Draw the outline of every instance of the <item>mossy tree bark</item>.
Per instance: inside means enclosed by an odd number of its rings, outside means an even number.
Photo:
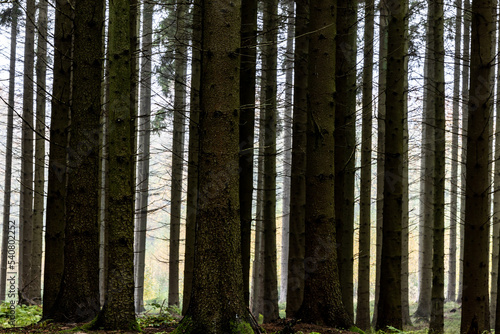
[[[489,129],[492,89],[489,78],[493,65],[491,51],[491,33],[494,29],[491,0],[472,0],[471,66],[470,85],[468,108],[468,116],[466,178],[466,201],[465,206],[464,261],[461,332],[478,333],[490,330],[489,317],[489,297],[488,282],[489,256],[488,252],[489,240],[489,221],[490,211],[488,197],[490,190],[490,180],[488,171],[489,145]]]
[[[371,166],[372,162],[372,143],[373,83],[373,48],[374,44],[373,40],[374,34],[374,0],[369,0],[364,3],[365,13],[364,38],[364,58],[362,92],[362,131],[361,154],[360,206],[359,247],[357,304],[356,315],[356,325],[360,328],[364,330],[370,329],[370,260],[371,238],[371,206],[372,170]]]
[[[257,13],[257,0],[242,0],[241,14],[242,18],[241,25],[240,76],[240,154],[239,163],[241,171],[240,174],[240,186],[239,193],[240,203],[241,237],[241,244],[244,290],[245,303],[249,306],[250,292],[249,287],[250,273],[251,233],[253,186],[253,172],[254,156],[253,152],[254,142],[255,110],[256,78]]]
[[[45,257],[52,260],[44,262],[44,270],[43,319],[49,319],[51,310],[59,292],[64,266],[64,233],[66,218],[66,186],[67,182],[66,165],[70,105],[71,89],[72,29],[73,23],[71,19],[73,10],[70,3],[66,1],[58,0],[56,4],[54,48],[53,85],[51,107],[51,113],[49,155],[49,164],[48,175],[45,242]]]
[[[398,329],[402,329],[401,285],[401,244],[402,222],[403,178],[404,147],[403,142],[404,138],[405,106],[406,93],[405,89],[406,67],[405,57],[408,57],[405,49],[407,26],[406,16],[408,4],[406,0],[387,0],[388,15],[388,30],[386,86],[386,119],[384,177],[383,227],[381,260],[380,265],[380,293],[377,308],[377,318],[376,325],[377,329],[387,330],[388,326],[392,326]]]
[[[196,228],[197,203],[198,199],[198,178],[199,144],[199,126],[201,70],[201,40],[202,36],[201,27],[201,0],[195,0],[193,4],[192,47],[191,80],[190,103],[189,132],[188,175],[186,214],[186,230],[185,255],[184,276],[182,314],[186,314],[190,303],[192,287],[194,261]]]
[[[3,212],[2,217],[2,238],[1,251],[0,274],[0,301],[4,301],[6,294],[7,277],[9,236],[11,204],[12,181],[13,138],[14,120],[15,93],[16,61],[16,53],[18,28],[19,6],[18,2],[13,2],[12,7],[11,20],[10,45],[9,68],[9,87],[7,119],[7,133],[5,159],[4,182]]]
[[[191,300],[187,313],[175,333],[191,333],[210,334],[231,332],[248,320],[248,312],[244,303],[241,257],[241,236],[238,193],[239,185],[239,57],[241,20],[240,19],[241,1],[213,0],[215,1],[203,1],[203,21],[202,25],[203,37],[200,131],[199,190],[193,286]]]
[[[353,301],[354,290],[353,283],[353,268],[354,256],[353,252],[354,218],[354,188],[356,140],[355,135],[356,111],[356,87],[357,21],[357,0],[339,2],[337,21],[336,80],[335,135],[335,215],[337,235],[339,273],[343,304],[350,317],[354,318]]]
[[[335,50],[337,3],[333,1],[320,0],[310,4],[310,26],[311,36],[309,48],[307,130],[307,145],[305,243],[305,269],[306,273],[303,302],[297,316],[307,323],[313,323],[343,328],[350,328],[352,321],[343,307],[337,262],[334,193],[334,154],[335,102],[334,98],[335,88]]]
[[[134,195],[135,183],[134,172],[135,168],[134,119],[134,100],[131,96],[133,92],[134,72],[132,58],[135,47],[133,38],[135,31],[134,21],[137,17],[131,13],[136,7],[130,5],[127,0],[110,2],[109,11],[110,15],[109,36],[109,119],[108,138],[109,148],[109,167],[108,176],[109,180],[108,201],[109,218],[107,222],[108,236],[108,243],[107,288],[104,305],[93,325],[98,328],[102,327],[109,330],[129,330],[136,329],[134,295]]]
[[[444,21],[443,2],[439,1],[434,1],[430,9],[434,12],[433,26],[434,36],[433,51],[432,55],[434,66],[434,117],[435,123],[434,136],[435,140],[434,165],[434,195],[433,204],[434,208],[433,225],[433,247],[432,270],[431,312],[429,328],[430,332],[435,333],[444,333],[444,258],[445,254],[444,249],[444,221],[445,199],[445,92],[444,69]]]
[[[99,310],[99,262],[98,190],[99,178],[99,137],[101,106],[101,85],[103,50],[102,48],[103,0],[94,0],[76,3],[74,21],[74,40],[71,124],[68,154],[68,181],[66,201],[66,214],[64,261],[64,270],[60,290],[52,309],[47,317],[62,322],[80,322],[90,320],[96,316]]]
[[[309,30],[309,0],[296,0],[295,29],[294,76],[293,127],[292,150],[290,214],[289,241],[288,274],[286,313],[288,318],[294,317],[302,304],[304,289],[305,217],[305,204],[306,200],[305,183],[307,130],[307,120],[308,52],[309,38],[306,34]]]

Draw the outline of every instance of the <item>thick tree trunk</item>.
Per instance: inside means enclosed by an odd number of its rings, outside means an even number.
[[[460,71],[462,28],[462,0],[456,0],[455,53],[453,96],[453,109],[451,154],[450,201],[450,232],[448,268],[448,285],[446,301],[456,301],[456,286],[457,280],[456,269],[457,253],[456,255],[457,241],[458,207],[458,170],[459,158],[458,154],[459,144],[458,145],[459,129],[460,87]]]
[[[9,87],[7,119],[7,134],[5,160],[3,209],[2,222],[3,223],[0,268],[0,303],[6,299],[6,294],[8,259],[8,255],[13,257],[12,248],[9,255],[9,243],[10,235],[15,237],[15,224],[11,224],[10,213],[11,207],[12,179],[13,137],[13,126],[15,99],[15,79],[16,75],[15,71],[16,61],[17,31],[18,27],[19,5],[15,1],[12,6],[10,45],[9,70]]]
[[[464,248],[463,298],[462,305],[461,332],[478,333],[490,330],[488,277],[489,257],[488,251],[489,237],[489,218],[490,214],[488,197],[490,184],[490,178],[488,172],[489,142],[489,128],[491,103],[491,85],[489,80],[492,66],[491,55],[492,38],[490,32],[494,29],[491,4],[491,0],[472,0],[472,21],[471,70],[468,109],[469,118],[467,135],[466,190]]]
[[[351,327],[352,321],[343,306],[337,262],[334,192],[334,155],[335,101],[331,93],[335,91],[335,54],[326,50],[335,50],[337,8],[336,1],[321,0],[310,4],[310,28],[311,34],[309,48],[309,73],[308,77],[309,85],[307,141],[306,198],[305,257],[305,269],[307,277],[304,289],[304,299],[297,316],[305,322],[345,328]]]
[[[356,110],[356,73],[357,33],[357,0],[341,1],[338,6],[337,27],[336,72],[336,85],[337,89],[336,96],[335,125],[335,216],[337,233],[339,274],[342,294],[342,299],[345,309],[352,320],[354,316],[353,305],[353,264],[354,258],[353,251],[354,219],[354,188],[356,140],[355,136]]]
[[[253,173],[254,155],[253,151],[254,137],[255,115],[256,76],[257,14],[257,0],[242,0],[241,15],[242,15],[241,30],[241,53],[240,84],[240,154],[239,163],[241,171],[240,174],[240,187],[239,191],[240,203],[241,231],[241,245],[245,304],[249,305],[250,293],[249,289],[250,269],[251,239],[252,206],[253,192]]]
[[[34,130],[33,120],[34,66],[35,12],[35,0],[28,0],[26,4],[25,40],[24,55],[23,84],[22,140],[21,149],[22,153],[21,162],[21,171],[19,224],[19,238],[20,242],[19,251],[19,273],[18,286],[19,302],[22,304],[30,304],[30,299],[31,285],[33,282],[31,274],[32,258],[33,218],[33,128]]]
[[[287,5],[287,15],[288,19],[287,26],[287,41],[284,67],[285,75],[285,110],[283,126],[284,135],[283,140],[284,157],[283,162],[283,186],[282,209],[281,264],[280,290],[279,297],[279,304],[286,303],[286,299],[288,283],[288,268],[289,246],[290,216],[290,194],[292,151],[292,119],[293,97],[293,60],[294,52],[293,48],[295,31],[294,14],[294,0],[288,0]]]
[[[102,46],[103,1],[99,0],[76,3],[75,7],[73,55],[74,69],[72,88],[73,92],[70,136],[68,152],[68,181],[66,201],[67,216],[65,231],[64,270],[61,287],[53,308],[48,318],[62,322],[76,322],[87,321],[95,317],[99,310],[99,246],[98,201],[99,167],[99,137],[101,106]]]
[[[196,221],[198,196],[199,130],[200,104],[201,66],[201,40],[202,36],[201,29],[201,0],[195,0],[193,6],[192,54],[190,104],[189,131],[188,178],[187,192],[186,215],[186,230],[185,253],[184,278],[182,312],[184,316],[188,309],[190,303],[192,288],[196,226]]]
[[[68,132],[71,92],[72,34],[73,23],[71,19],[73,8],[69,2],[58,0],[56,4],[54,48],[53,85],[51,108],[50,143],[47,204],[46,212],[45,257],[52,260],[44,262],[44,270],[43,319],[50,319],[53,306],[60,288],[64,265],[64,249],[66,213],[66,201],[67,169],[66,165],[68,138]]]
[[[279,319],[277,276],[276,222],[276,159],[277,93],[277,64],[278,0],[268,0],[265,5],[263,18],[264,22],[264,31],[265,49],[264,53],[266,67],[263,68],[266,74],[264,87],[265,91],[265,103],[264,150],[263,215],[264,235],[264,284],[263,291],[265,299],[264,302],[264,322],[271,322]]]
[[[403,176],[403,148],[405,115],[404,114],[406,94],[405,87],[405,79],[407,70],[405,59],[408,55],[405,49],[407,34],[407,25],[406,16],[408,4],[406,0],[388,0],[387,4],[389,17],[388,22],[388,47],[386,94],[391,97],[386,100],[386,129],[385,144],[383,222],[383,240],[380,267],[380,291],[376,325],[377,329],[387,329],[387,326],[392,326],[398,329],[402,329],[401,287],[401,251]]]
[[[239,88],[239,59],[237,55],[240,45],[240,1],[203,1],[203,49],[200,128],[199,193],[197,224],[195,267],[193,281],[193,293],[188,311],[176,332],[216,334],[241,331],[245,326],[249,333],[253,333],[246,322],[249,316],[244,303],[241,258],[241,235],[238,192],[239,186]]]
[[[304,238],[305,228],[305,178],[306,160],[307,96],[308,51],[309,37],[306,33],[308,32],[309,0],[296,0],[295,32],[296,37],[295,42],[294,65],[294,88],[292,149],[290,215],[289,243],[288,272],[286,314],[288,318],[293,318],[302,304],[304,289],[304,262],[305,242]]]
[[[187,5],[184,0],[178,0],[176,4],[176,26],[175,39],[176,43],[175,47],[174,66],[175,70],[174,97],[174,108],[172,160],[171,204],[170,221],[169,274],[169,292],[168,305],[173,306],[179,306],[179,276],[180,254],[180,228],[181,222],[182,190],[184,159],[184,140],[185,128],[186,94],[187,50],[187,24],[184,19],[187,13]]]
[[[372,146],[373,82],[373,65],[374,7],[374,0],[369,0],[364,3],[365,11],[364,40],[364,56],[362,96],[362,131],[361,154],[360,206],[359,249],[357,302],[356,317],[356,325],[360,328],[364,330],[370,329],[370,260],[371,238],[371,205],[372,171],[371,167],[372,161]]]
[[[431,314],[429,328],[430,332],[435,333],[444,333],[444,258],[445,254],[444,250],[445,242],[444,220],[445,202],[445,101],[444,60],[444,15],[442,2],[437,1],[432,3],[431,9],[434,14],[433,22],[434,38],[432,58],[433,58],[434,68],[433,86],[434,92],[434,115],[435,125],[434,136],[435,140],[434,165],[434,189],[433,244]]]

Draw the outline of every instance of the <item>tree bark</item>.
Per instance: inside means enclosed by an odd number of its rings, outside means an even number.
[[[6,298],[6,294],[8,259],[8,254],[13,260],[14,256],[12,247],[9,255],[9,232],[15,234],[15,225],[11,223],[10,215],[11,205],[12,181],[13,136],[13,126],[15,99],[15,77],[17,37],[19,6],[15,1],[12,6],[11,22],[10,45],[9,70],[9,87],[7,119],[7,135],[5,161],[4,187],[3,208],[3,220],[0,271],[0,301],[3,302]],[[14,230],[10,232],[12,225]]]
[[[73,68],[71,129],[68,152],[68,181],[66,201],[66,216],[64,259],[64,270],[61,287],[56,300],[48,318],[61,322],[80,322],[90,320],[96,316],[99,310],[99,240],[98,205],[99,163],[99,137],[101,106],[101,85],[103,50],[102,48],[103,4],[101,0],[92,0],[75,4]]]
[[[377,329],[386,330],[389,325],[402,330],[401,285],[401,251],[403,176],[403,166],[404,114],[406,94],[405,87],[405,79],[407,70],[405,60],[407,52],[402,45],[406,45],[407,22],[406,17],[408,2],[404,0],[387,0],[388,15],[388,33],[386,93],[387,97],[386,104],[386,125],[385,142],[383,222],[383,240],[380,267],[380,291],[376,325]]]
[[[353,253],[354,217],[354,188],[356,140],[355,136],[356,104],[356,80],[357,28],[357,0],[342,1],[338,7],[337,26],[336,75],[336,83],[337,91],[335,96],[336,100],[335,119],[335,215],[337,235],[339,273],[343,304],[350,318],[354,318],[353,303],[353,275],[353,267],[354,257]]]
[[[180,233],[181,217],[182,195],[182,184],[183,174],[185,121],[186,103],[186,93],[185,89],[186,85],[187,59],[187,42],[185,17],[187,13],[187,4],[182,0],[176,1],[176,16],[175,49],[174,64],[175,72],[174,95],[174,109],[172,159],[171,207],[170,218],[169,276],[169,295],[168,302],[169,306],[179,306],[179,276],[180,254]]]
[[[433,247],[432,270],[431,312],[429,328],[430,332],[435,333],[444,333],[444,259],[445,233],[444,229],[445,193],[445,146],[446,142],[445,135],[445,92],[444,69],[444,15],[442,2],[437,1],[432,3],[431,9],[434,14],[433,23],[434,39],[432,56],[434,65],[433,90],[434,88],[434,115],[435,125],[434,136],[435,140],[434,165],[434,196],[433,203],[434,209],[433,224]]]
[[[364,38],[364,55],[362,93],[362,131],[361,154],[361,174],[360,187],[359,250],[357,304],[356,315],[356,325],[360,328],[364,330],[370,329],[370,260],[371,238],[371,205],[372,171],[371,167],[372,161],[372,146],[373,80],[373,68],[374,7],[374,0],[369,0],[364,3],[365,13]]]
[[[491,101],[490,97],[492,90],[489,78],[492,66],[491,56],[492,38],[490,33],[494,30],[491,4],[491,0],[473,0],[472,5],[472,22],[471,69],[468,111],[469,118],[467,136],[466,189],[465,215],[463,293],[461,327],[461,332],[478,333],[490,330],[488,277],[489,257],[488,251],[489,235],[489,217],[488,196],[490,189],[490,180],[488,172],[489,144],[489,130]]]
[[[307,120],[308,54],[309,36],[307,35],[309,18],[309,0],[298,0],[296,3],[295,28],[294,81],[293,126],[292,149],[290,215],[289,245],[290,243],[288,262],[288,278],[286,312],[288,318],[294,318],[302,303],[304,290],[304,264],[305,242],[304,238],[305,230],[305,184],[307,128]]]

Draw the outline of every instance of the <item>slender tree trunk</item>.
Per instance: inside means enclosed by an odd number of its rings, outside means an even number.
[[[375,298],[372,323],[375,324],[378,316],[378,303],[380,295],[380,270],[382,243],[383,203],[384,176],[385,134],[386,92],[387,50],[387,24],[388,26],[387,17],[388,17],[386,0],[381,0],[380,5],[380,28],[379,39],[380,43],[379,48],[379,71],[378,94],[377,141],[377,180],[376,219],[376,269]]]
[[[240,157],[239,162],[241,171],[240,174],[240,187],[239,191],[240,203],[241,230],[243,278],[245,303],[249,305],[250,292],[249,287],[250,272],[251,234],[252,210],[253,188],[253,154],[255,114],[256,77],[257,13],[257,0],[242,0],[241,15],[242,15],[241,30],[241,47],[240,92]]]
[[[464,256],[465,208],[466,175],[467,145],[468,111],[469,89],[470,55],[470,36],[471,18],[470,14],[471,8],[469,0],[464,0],[464,46],[462,78],[462,123],[461,144],[462,148],[461,153],[461,198],[460,203],[461,210],[459,230],[460,245],[459,256],[459,268],[458,285],[457,302],[462,303],[463,281],[463,262]]]
[[[287,28],[287,39],[284,69],[285,71],[285,109],[283,129],[284,133],[284,146],[283,175],[284,179],[283,186],[282,209],[282,234],[281,271],[279,302],[280,304],[286,302],[287,289],[288,285],[288,268],[289,246],[290,216],[290,194],[292,151],[292,124],[293,92],[293,45],[295,32],[294,13],[294,0],[288,0],[287,5],[287,15],[288,19]]]
[[[187,4],[182,0],[176,1],[176,22],[177,26],[175,36],[176,42],[174,64],[175,69],[174,100],[174,126],[172,156],[171,210],[170,215],[169,280],[169,293],[168,304],[178,306],[179,300],[180,233],[182,198],[182,184],[183,174],[185,121],[186,103],[186,95],[187,49],[186,27],[185,18],[187,11]]]
[[[457,231],[458,205],[458,170],[459,158],[458,154],[459,120],[460,96],[460,69],[461,49],[462,27],[462,0],[456,0],[456,4],[455,49],[454,81],[453,90],[453,113],[451,154],[450,201],[450,239],[449,243],[448,276],[448,285],[446,301],[456,301],[456,281],[457,283],[456,271],[457,263],[456,265]]]
[[[47,49],[47,23],[48,1],[41,0],[38,6],[38,29],[36,69],[37,94],[36,105],[36,129],[35,152],[35,168],[33,226],[33,240],[32,259],[31,276],[33,281],[30,293],[32,300],[38,304],[41,304],[41,275],[42,255],[43,223],[45,191],[45,131],[46,87]]]
[[[338,8],[337,25],[336,84],[337,90],[336,94],[335,127],[335,214],[337,234],[339,272],[343,304],[351,319],[354,317],[353,306],[353,263],[354,259],[353,250],[354,220],[354,188],[356,140],[355,136],[356,110],[356,68],[357,38],[357,0],[341,1]]]
[[[364,330],[370,329],[370,259],[371,237],[371,194],[372,182],[371,184],[372,144],[373,84],[373,69],[374,5],[374,0],[369,0],[364,3],[365,13],[364,38],[364,54],[362,96],[362,131],[361,154],[360,206],[359,249],[357,302],[356,317],[356,325],[360,328]]]
[[[185,257],[182,314],[186,314],[190,303],[193,281],[194,254],[196,230],[196,223],[198,192],[199,134],[200,101],[201,69],[201,40],[202,36],[201,29],[201,0],[195,0],[193,6],[192,54],[190,104],[189,131],[188,178],[187,192],[186,215],[186,228]]]
[[[31,272],[32,260],[33,218],[33,131],[34,127],[33,122],[33,108],[34,80],[33,76],[34,72],[34,58],[35,54],[34,50],[35,28],[35,0],[28,0],[26,4],[25,45],[24,51],[23,88],[22,137],[22,143],[20,199],[20,215],[19,238],[20,242],[19,253],[19,277],[18,281],[19,289],[19,302],[22,304],[30,304],[30,296],[32,280]]]
[[[444,333],[444,251],[445,239],[444,222],[445,200],[445,120],[445,92],[444,69],[444,21],[443,2],[437,1],[432,3],[431,9],[434,13],[433,24],[434,35],[433,52],[432,56],[434,64],[434,83],[433,88],[435,92],[434,109],[435,130],[434,131],[435,144],[434,161],[434,210],[432,276],[431,314],[429,328],[430,332],[437,333]]]
[[[266,72],[265,79],[265,109],[264,148],[264,175],[263,214],[264,238],[264,322],[272,322],[279,318],[277,275],[276,232],[276,147],[277,87],[277,47],[278,15],[277,17],[278,4],[278,0],[270,0],[265,3],[264,14],[265,48],[264,57],[266,57],[266,67],[262,70]]]
[[[401,240],[402,224],[403,168],[404,114],[406,94],[405,87],[405,81],[407,51],[402,46],[406,45],[406,37],[407,25],[406,16],[408,4],[406,0],[388,0],[387,5],[389,17],[388,21],[387,70],[386,92],[387,96],[395,97],[386,100],[386,125],[384,175],[383,230],[383,240],[380,266],[380,291],[376,324],[375,328],[385,330],[389,325],[398,329],[402,329],[401,286]]]
[[[492,65],[491,56],[491,33],[494,29],[491,4],[491,0],[472,0],[472,21],[471,70],[468,109],[469,118],[467,135],[466,192],[464,246],[464,261],[463,286],[463,294],[461,328],[461,332],[478,333],[490,330],[488,277],[489,257],[488,251],[489,235],[489,218],[490,214],[488,197],[490,184],[490,178],[488,173],[489,143],[489,130],[491,99],[491,89],[490,78]]]
[[[144,289],[144,279],[146,244],[147,219],[148,207],[149,182],[150,142],[151,89],[152,77],[152,31],[154,7],[154,3],[146,2],[143,7],[142,48],[141,69],[141,77],[139,131],[138,180],[139,186],[139,196],[136,205],[137,209],[137,223],[135,235],[135,257],[134,261],[135,271],[135,308],[136,312],[142,312],[144,309],[143,301]]]
[[[44,262],[44,268],[43,319],[50,319],[52,309],[59,291],[63,274],[64,262],[64,249],[66,217],[67,155],[69,117],[71,94],[71,76],[73,29],[72,15],[73,9],[70,3],[62,0],[57,0],[56,4],[54,45],[53,86],[51,108],[49,168],[48,173],[48,187],[46,217],[45,244],[45,258],[52,260]]]
[[[48,318],[61,322],[78,322],[91,320],[96,316],[100,309],[99,290],[99,244],[98,205],[99,163],[99,136],[101,109],[102,55],[103,1],[96,0],[75,3],[73,69],[71,124],[68,154],[68,182],[66,200],[66,210],[67,214],[65,230],[64,270],[59,293]]]
[[[500,228],[500,153],[500,80],[500,70],[497,74],[496,91],[497,99],[495,100],[496,114],[495,145],[495,168],[494,179],[493,222],[493,228]],[[500,307],[497,306],[500,305],[499,283],[500,283],[498,272],[498,268],[500,268],[500,256],[498,256],[498,247],[500,247],[500,240],[497,238],[494,242],[494,248],[496,242],[497,254],[493,253],[493,261],[497,261],[496,267],[497,271],[496,280],[492,279],[492,292],[494,287],[496,284],[496,295],[491,297],[491,305],[492,303],[491,311],[494,315],[491,324],[495,328],[495,332],[500,332]],[[499,50],[500,50],[500,36],[497,41]]]
[[[433,25],[435,13],[431,10],[433,1],[429,0],[426,28],[426,48],[424,68],[424,88],[422,130],[421,166],[420,195],[419,247],[419,290],[418,307],[415,313],[416,317],[429,318],[431,311],[432,262],[433,218],[434,206],[433,208],[434,190],[433,180],[434,170],[434,129],[435,123],[434,116],[435,100],[434,84],[434,61],[433,56],[435,34]]]
[[[293,318],[302,304],[304,289],[304,264],[305,242],[304,238],[305,230],[305,184],[307,128],[307,122],[308,52],[309,36],[307,35],[309,18],[309,0],[296,0],[295,31],[294,78],[293,128],[292,149],[290,215],[289,243],[288,272],[286,314],[288,318]]]
[[[12,249],[9,255],[9,239],[12,240],[9,234],[15,238],[15,224],[11,224],[10,213],[11,206],[12,180],[13,136],[13,127],[15,99],[15,74],[16,58],[17,36],[19,9],[18,3],[14,2],[12,6],[10,46],[9,69],[9,86],[7,124],[7,135],[5,161],[4,188],[3,207],[3,221],[0,271],[0,302],[4,301],[6,297],[6,285],[8,262],[8,255],[13,256]]]

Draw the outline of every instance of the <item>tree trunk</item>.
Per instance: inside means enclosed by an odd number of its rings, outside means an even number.
[[[51,106],[50,145],[48,177],[48,187],[46,217],[45,246],[45,257],[52,260],[44,262],[44,268],[43,319],[50,319],[52,309],[59,291],[63,274],[64,262],[64,248],[66,217],[66,199],[67,171],[66,163],[67,155],[69,117],[71,93],[71,76],[73,28],[72,16],[73,8],[69,2],[58,0],[56,4],[54,44],[53,86]]]
[[[387,52],[387,33],[388,17],[386,0],[381,0],[380,7],[379,60],[378,104],[377,131],[377,178],[376,221],[376,270],[375,297],[372,323],[375,324],[378,316],[378,303],[380,295],[380,270],[382,243],[383,203],[384,176],[385,136],[385,126],[386,92]]]
[[[285,75],[285,110],[283,128],[284,135],[283,142],[284,155],[283,166],[283,178],[282,217],[282,234],[281,270],[280,289],[279,298],[279,304],[286,303],[286,299],[288,283],[288,268],[289,246],[290,216],[290,193],[291,175],[292,145],[292,119],[293,97],[293,47],[295,31],[294,14],[294,1],[290,0],[287,3],[287,15],[288,19],[287,26],[287,41],[284,67]]]
[[[286,317],[293,318],[302,304],[304,289],[304,262],[305,242],[304,238],[305,228],[305,205],[306,199],[305,194],[306,147],[307,137],[306,133],[307,125],[307,94],[308,52],[309,36],[307,35],[309,18],[309,0],[296,0],[295,31],[294,78],[293,128],[292,149],[290,214],[289,241],[288,272],[286,311]]]
[[[434,165],[434,197],[433,204],[434,208],[433,225],[432,291],[431,302],[431,312],[429,328],[430,332],[435,333],[444,333],[444,255],[445,236],[444,225],[445,197],[445,94],[444,67],[444,20],[443,3],[437,1],[432,3],[431,9],[434,14],[433,22],[433,26],[434,37],[432,54],[434,66],[433,76],[434,104],[434,117],[435,125],[434,136],[435,140]]]
[[[353,263],[354,259],[353,250],[354,220],[354,188],[356,140],[355,136],[356,110],[356,85],[357,21],[357,0],[339,2],[337,21],[336,78],[336,86],[335,133],[335,215],[337,235],[339,273],[343,304],[350,318],[354,318],[353,305]]]
[[[192,288],[196,226],[197,205],[198,197],[198,183],[199,127],[200,107],[201,63],[201,40],[202,36],[201,29],[201,0],[195,0],[193,7],[192,53],[191,76],[190,106],[189,129],[188,181],[186,211],[186,230],[185,253],[184,278],[183,293],[182,314],[185,315],[188,309],[190,303]]]
[[[497,75],[496,90],[497,100],[495,100],[496,112],[496,127],[494,137],[495,135],[495,163],[494,184],[493,217],[493,228],[500,229],[500,99],[499,101],[500,93],[500,71]],[[491,313],[494,315],[491,320],[491,326],[495,326],[495,332],[500,332],[500,307],[497,306],[500,305],[499,283],[500,282],[498,272],[498,268],[500,268],[500,257],[498,254],[498,249],[500,246],[500,241],[497,237],[493,242],[493,252],[495,252],[495,246],[497,247],[496,251],[497,253],[493,253],[493,261],[497,261],[496,267],[497,269],[497,274],[494,280],[492,276],[491,288],[495,287],[496,294],[491,296]],[[500,50],[500,35],[497,41],[499,50]],[[498,230],[494,232],[500,233]]]
[[[372,171],[371,167],[372,161],[372,119],[373,107],[372,103],[373,97],[373,66],[374,4],[374,0],[369,0],[364,3],[365,13],[364,40],[364,55],[362,93],[362,131],[361,154],[361,174],[360,187],[359,250],[357,304],[356,315],[356,325],[360,328],[364,330],[370,329],[370,259],[371,237],[371,205]]]
[[[45,191],[45,130],[46,88],[47,48],[47,21],[48,1],[40,1],[38,11],[38,29],[36,70],[37,84],[36,115],[35,165],[33,224],[32,262],[31,275],[33,281],[30,293],[31,299],[38,304],[41,304],[41,275],[42,255],[43,223]]]
[[[415,313],[416,316],[428,319],[431,312],[432,259],[433,221],[433,215],[434,209],[433,205],[434,195],[433,174],[434,176],[434,128],[435,124],[434,117],[435,100],[434,83],[434,60],[432,56],[434,49],[434,43],[435,35],[433,23],[435,14],[431,9],[433,1],[429,0],[426,29],[426,53],[424,67],[424,88],[422,130],[421,166],[420,195],[419,247],[419,290],[418,307]]]
[[[264,322],[268,323],[279,319],[277,275],[276,232],[276,145],[277,87],[277,47],[278,15],[277,17],[278,4],[278,0],[270,0],[266,2],[264,10],[264,33],[265,47],[264,56],[266,60],[264,69],[265,73],[265,83],[263,86],[265,90],[265,108],[264,143],[263,210],[264,242],[264,282],[263,291],[265,299],[264,302]]]
[[[137,313],[144,311],[144,303],[143,299],[144,291],[144,279],[146,244],[147,219],[148,207],[149,181],[150,146],[151,106],[152,61],[151,63],[152,51],[152,28],[153,22],[154,4],[147,2],[143,6],[142,49],[141,67],[140,112],[139,133],[138,160],[138,175],[139,193],[136,205],[137,209],[137,223],[135,235],[135,254],[134,263],[135,271],[134,275],[135,279],[135,309]]]
[[[334,193],[334,155],[335,101],[332,93],[335,89],[335,54],[326,50],[335,50],[336,26],[336,2],[320,0],[310,4],[310,31],[308,81],[309,93],[308,105],[306,190],[305,259],[305,268],[306,274],[303,303],[298,313],[299,318],[304,322],[343,328],[350,328],[352,321],[343,306],[337,262]]]
[[[103,327],[108,330],[133,330],[137,328],[135,317],[134,292],[134,195],[135,183],[134,172],[135,168],[134,119],[134,99],[130,97],[133,93],[134,71],[131,59],[135,48],[134,41],[136,15],[132,13],[136,7],[127,1],[110,2],[109,51],[109,125],[108,141],[109,149],[109,167],[108,176],[109,180],[108,201],[109,218],[107,222],[108,236],[108,246],[107,290],[104,304],[94,324],[95,328]]]
[[[466,190],[464,246],[463,298],[462,307],[461,332],[478,333],[490,330],[489,321],[489,301],[488,278],[489,256],[488,252],[489,234],[489,214],[488,199],[490,180],[488,172],[489,140],[489,131],[484,130],[489,128],[491,100],[491,87],[489,79],[492,66],[491,55],[491,49],[492,45],[490,32],[494,30],[492,14],[491,0],[473,0],[472,5],[472,30],[470,90],[469,94],[468,111],[469,118],[467,135]]]
[[[239,107],[239,57],[237,56],[240,45],[240,1],[231,2],[223,0],[203,1],[203,48],[200,126],[199,201],[193,284],[193,290],[189,308],[177,331],[187,333],[204,333],[211,334],[238,331],[245,327],[252,333],[246,322],[248,317],[243,294],[243,283],[240,248],[241,236],[238,193],[239,185],[239,115],[237,111]]]
[[[22,144],[20,198],[20,209],[19,214],[20,218],[19,235],[20,244],[19,249],[19,273],[18,285],[19,303],[24,304],[30,304],[30,296],[32,280],[31,274],[32,258],[33,218],[33,126],[33,96],[34,90],[33,86],[34,80],[33,74],[34,70],[35,9],[35,0],[27,0],[26,7],[25,42],[24,55],[23,83]]]
[[[71,133],[68,151],[68,181],[66,201],[66,210],[67,214],[65,230],[64,269],[61,287],[53,308],[47,317],[60,322],[80,322],[90,320],[96,316],[99,310],[99,244],[98,207],[99,161],[99,137],[101,106],[102,46],[103,1],[99,0],[78,2],[75,7],[73,55],[74,69],[72,91]]]
[[[407,52],[402,45],[406,45],[406,39],[407,25],[406,16],[408,4],[406,0],[388,0],[387,4],[389,17],[388,22],[388,48],[386,92],[387,96],[394,97],[386,99],[386,129],[385,144],[383,222],[383,240],[380,267],[380,291],[377,316],[376,328],[386,330],[388,325],[398,329],[402,329],[401,288],[401,249],[403,177],[403,166],[404,114],[406,94],[404,81],[407,70],[405,60]]]
[[[239,164],[241,170],[240,175],[240,184],[239,195],[240,199],[241,241],[244,293],[245,303],[249,306],[250,293],[249,289],[250,269],[252,207],[253,189],[253,157],[255,114],[256,77],[257,13],[257,0],[242,0],[241,15],[242,15],[241,30],[241,42],[240,59],[241,63],[240,76],[240,152]]]
[[[187,12],[187,4],[182,0],[176,1],[176,26],[175,39],[176,43],[175,48],[174,65],[175,69],[174,100],[174,108],[172,160],[171,206],[170,219],[170,236],[169,259],[169,289],[168,306],[179,306],[179,290],[180,238],[181,212],[182,202],[182,186],[183,174],[185,121],[186,103],[186,92],[187,52],[187,40],[186,36],[187,30],[185,19]]]
[[[12,248],[9,255],[9,240],[12,240],[9,235],[10,230],[13,229],[12,233],[15,240],[15,224],[12,224],[10,219],[12,184],[13,132],[14,126],[13,126],[15,99],[15,75],[17,36],[19,9],[18,3],[14,2],[12,6],[11,24],[10,45],[9,70],[9,83],[7,125],[7,135],[5,161],[4,188],[3,207],[3,221],[0,271],[0,303],[6,300],[6,294],[8,259],[8,255],[14,258],[14,253],[12,253]]]
[[[462,27],[462,0],[456,0],[456,15],[455,38],[455,55],[453,97],[453,113],[451,153],[450,202],[450,232],[449,251],[448,268],[449,272],[448,277],[447,301],[456,301],[456,261],[457,235],[458,201],[458,169],[459,159],[458,155],[459,119],[460,97],[460,73],[461,49]]]

